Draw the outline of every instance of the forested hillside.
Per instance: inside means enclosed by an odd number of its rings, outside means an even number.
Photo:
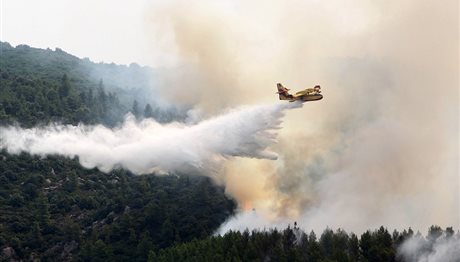
[[[152,117],[161,122],[184,119],[185,113],[174,107],[163,109],[154,104],[154,99],[149,97],[151,86],[150,79],[153,74],[152,69],[134,64],[126,66],[112,64],[94,63],[87,59],[80,59],[65,52],[58,48],[54,51],[49,49],[45,50],[22,45],[13,47],[6,43],[0,42],[0,124],[6,124],[19,123],[26,127],[53,122],[76,124],[80,122],[90,124],[101,123],[105,125],[112,126],[123,120],[123,116],[129,111],[138,117]]]
[[[145,261],[150,250],[158,250],[178,243],[208,237],[234,212],[235,203],[225,195],[222,188],[216,186],[207,178],[189,176],[185,174],[172,174],[165,176],[148,175],[136,176],[125,170],[115,170],[107,174],[94,169],[88,170],[81,167],[78,160],[58,156],[38,157],[27,154],[11,155],[4,150],[0,152],[0,259],[63,261],[72,260],[92,261],[96,260]],[[114,73],[109,81],[113,84],[125,79],[131,69],[122,66],[93,64],[86,60],[81,60],[58,49],[54,51],[21,46],[14,48],[2,42],[0,60],[0,120],[2,125],[17,124],[27,127],[55,122],[74,124],[78,123],[115,125],[123,119],[124,114],[130,111],[138,117],[157,117],[159,121],[170,121],[176,118],[173,114],[166,114],[147,104],[143,106],[135,100],[126,105],[119,101],[116,87],[105,88],[104,67],[115,67]],[[85,62],[99,69],[90,71]],[[93,75],[97,72],[102,72],[100,77]]]
[[[55,260],[68,259],[78,257],[89,260],[93,257],[110,257],[115,256],[120,260],[137,257],[140,261],[145,259],[149,250],[155,250],[195,238],[201,238],[211,235],[226,218],[233,213],[235,203],[225,197],[222,189],[215,186],[209,179],[182,175],[158,176],[153,175],[135,176],[124,170],[115,170],[107,174],[94,169],[88,171],[79,165],[78,161],[59,157],[48,157],[43,159],[25,154],[13,156],[1,151],[0,158],[0,210],[0,246],[4,249],[10,246],[14,251],[14,257],[21,258],[38,257]]]

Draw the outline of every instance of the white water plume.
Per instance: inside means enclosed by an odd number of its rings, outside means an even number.
[[[56,154],[71,157],[77,157],[82,165],[87,168],[92,168],[96,167],[105,172],[117,167],[122,167],[138,174],[154,172],[178,172],[199,173],[208,175],[217,173],[225,159],[231,157],[241,157],[277,160],[277,154],[266,149],[272,144],[276,142],[276,129],[279,129],[284,109],[300,107],[301,103],[281,103],[283,104],[264,105],[240,108],[219,116],[191,125],[176,123],[162,125],[151,119],[145,119],[138,122],[132,115],[128,115],[123,124],[119,127],[112,129],[100,125],[92,126],[80,125],[76,126],[66,125],[54,125],[25,129],[13,126],[0,128],[1,138],[1,147],[14,154],[25,152],[41,156]]]

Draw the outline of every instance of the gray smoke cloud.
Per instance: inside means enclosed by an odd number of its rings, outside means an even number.
[[[280,128],[281,120],[284,114],[284,110],[301,107],[300,103],[265,105],[235,109],[219,116],[190,125],[179,123],[162,125],[151,119],[147,119],[137,122],[132,115],[128,115],[122,125],[114,129],[110,129],[101,125],[93,126],[77,125],[55,125],[26,129],[18,127],[0,127],[0,147],[6,148],[8,152],[15,154],[22,152],[45,156],[55,154],[71,157],[77,157],[82,165],[87,168],[92,168],[96,167],[105,172],[117,167],[125,168],[137,174],[143,174],[153,172],[182,172],[190,174],[218,175],[226,159],[233,157],[268,159],[273,160],[277,159],[277,154],[266,149],[276,141],[276,130]]]
[[[447,236],[444,234],[436,239],[430,240],[431,239],[426,239],[419,235],[415,235],[404,241],[400,247],[399,247],[397,256],[405,261],[410,262],[456,262],[460,261],[460,239],[458,235],[452,236]]]
[[[278,81],[295,90],[321,83],[325,99],[305,105],[303,110],[289,112],[279,133],[279,143],[272,147],[279,155],[278,160],[269,162],[233,159],[224,166],[224,181],[235,182],[226,190],[238,200],[242,213],[227,221],[221,232],[234,228],[261,228],[266,225],[281,225],[297,221],[303,228],[321,231],[326,227],[341,228],[358,233],[382,225],[397,229],[408,228],[424,229],[433,224],[460,227],[459,160],[458,43],[458,2],[451,0],[441,2],[404,0],[396,2],[380,1],[266,1],[199,1],[193,4],[181,0],[152,5],[148,18],[153,46],[162,52],[170,54],[180,74],[165,75],[162,81],[164,98],[186,104],[194,104],[205,115],[218,113],[222,108],[276,99],[271,92]],[[251,183],[242,183],[248,177],[252,178]]]

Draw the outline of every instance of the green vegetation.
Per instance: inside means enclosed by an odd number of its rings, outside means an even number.
[[[89,124],[103,124],[112,127],[121,121],[127,112],[132,111],[132,104],[137,103],[137,112],[132,112],[138,117],[151,117],[160,122],[166,122],[185,119],[185,113],[175,107],[162,109],[153,104],[153,100],[147,97],[152,93],[151,88],[150,77],[153,73],[152,69],[133,64],[128,67],[114,64],[93,63],[87,59],[81,59],[66,53],[58,48],[54,51],[35,48],[24,45],[13,47],[6,43],[0,42],[0,125],[18,123],[26,127],[53,122],[68,124],[84,123]]]
[[[425,240],[418,232],[416,237],[411,229],[400,232],[395,230],[391,235],[383,226],[374,231],[367,231],[359,237],[353,233],[349,234],[342,230],[333,231],[327,228],[318,239],[313,230],[308,234],[295,226],[293,228],[289,227],[281,231],[275,230],[246,232],[229,232],[223,236],[215,236],[200,240],[195,240],[155,252],[153,249],[149,254],[149,261],[307,261],[330,262],[335,261],[339,262],[358,261],[380,262],[405,261],[403,257],[397,255],[397,249],[403,241],[410,237],[415,237],[423,242],[424,248],[429,251],[433,249],[433,245],[438,237],[445,233],[448,238],[460,237],[460,232],[455,236],[452,228],[447,228],[444,232],[440,227],[432,226]]]
[[[215,186],[208,178],[181,175],[159,176],[151,175],[135,176],[124,170],[115,170],[107,174],[95,170],[88,170],[81,167],[77,160],[60,157],[48,157],[44,159],[24,154],[13,156],[3,151],[0,155],[0,224],[0,248],[10,247],[14,249],[15,258],[39,257],[48,260],[67,260],[76,258],[87,261],[92,260],[131,260],[135,258],[141,261],[146,260],[149,250],[156,250],[197,238],[204,238],[212,234],[225,219],[234,212],[235,203],[224,195],[223,189]]]
[[[120,103],[116,94],[105,90],[102,80],[98,83],[86,76],[84,71],[78,70],[83,67],[79,66],[80,59],[67,54],[60,50],[54,51],[37,49],[26,46],[20,46],[13,48],[6,43],[1,43],[0,76],[0,123],[7,124],[18,122],[22,125],[29,127],[39,124],[46,124],[50,122],[59,122],[67,124],[76,124],[80,122],[89,124],[102,123],[108,125],[113,125],[120,121],[123,115],[127,111]]]
[[[78,160],[55,156],[43,158],[26,154],[12,155],[3,150],[0,155],[0,259],[42,260],[81,260],[85,261],[134,260],[145,261],[150,250],[156,250],[197,238],[201,239],[211,235],[223,221],[233,214],[235,207],[234,201],[226,197],[222,188],[215,186],[208,178],[187,176],[186,174],[163,176],[150,175],[136,176],[124,170],[114,170],[108,174],[82,168]],[[69,124],[79,123],[113,125],[120,121],[129,110],[139,118],[155,117],[160,121],[171,121],[175,117],[147,104],[143,107],[131,96],[114,85],[118,83],[130,84],[124,78],[137,76],[143,79],[140,71],[145,70],[136,65],[128,67],[103,64],[95,64],[68,54],[59,49],[55,51],[32,48],[24,45],[14,48],[6,43],[0,43],[0,125],[17,124],[27,127],[54,122]],[[118,98],[119,93],[126,98],[124,105]],[[105,85],[105,77],[109,77],[109,89]],[[132,111],[131,103],[135,105],[136,111]]]

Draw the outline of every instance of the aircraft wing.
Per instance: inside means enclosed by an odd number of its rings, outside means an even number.
[[[295,93],[294,97],[295,96],[300,96],[308,94],[308,90],[306,89]]]

